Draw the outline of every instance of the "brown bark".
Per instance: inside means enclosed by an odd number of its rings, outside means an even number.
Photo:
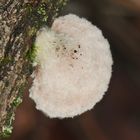
[[[41,26],[46,25],[50,25],[53,19],[57,16],[58,12],[65,4],[67,0],[1,0],[0,3],[0,135],[6,137],[11,133],[12,127],[12,122],[14,118],[14,113],[16,108],[22,100],[22,95],[26,86],[28,85],[28,80],[33,70],[31,63],[33,56],[33,43],[35,38],[36,32]]]

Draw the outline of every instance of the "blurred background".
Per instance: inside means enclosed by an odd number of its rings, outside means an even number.
[[[114,62],[113,69],[113,73],[109,88],[104,97],[92,110],[72,119],[66,119],[62,120],[56,119],[50,119],[44,116],[41,112],[36,110],[34,102],[28,97],[28,91],[24,95],[24,101],[19,107],[16,113],[16,118],[14,124],[14,130],[12,136],[8,140],[140,140],[140,0],[71,0],[60,15],[64,15],[70,13],[74,13],[80,16],[86,18],[96,25],[102,30],[105,37],[109,40],[113,57]]]

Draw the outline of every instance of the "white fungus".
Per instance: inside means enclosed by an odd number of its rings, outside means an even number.
[[[73,117],[93,108],[96,103],[101,100],[104,94],[107,90],[109,82],[111,77],[112,67],[112,58],[108,41],[104,38],[101,31],[95,26],[85,19],[72,14],[56,18],[50,30],[47,26],[43,28],[38,32],[35,43],[36,49],[36,55],[35,62],[38,65],[36,73],[34,75],[34,79],[33,84],[30,90],[30,97],[34,100],[36,104],[36,108],[42,111],[48,116],[52,118],[60,118]]]

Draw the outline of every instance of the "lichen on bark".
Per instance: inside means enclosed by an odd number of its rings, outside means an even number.
[[[37,30],[42,26],[46,25],[49,26],[62,8],[66,4],[67,0],[10,0],[1,0],[0,5],[0,137],[6,137],[10,135],[12,131],[12,123],[14,119],[15,110],[22,100],[22,96],[26,87],[28,83],[28,79],[34,69],[31,64],[33,56],[33,48],[34,48],[33,44]]]

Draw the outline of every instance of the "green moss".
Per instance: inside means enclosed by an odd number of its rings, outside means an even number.
[[[1,132],[0,137],[5,138],[9,138],[11,135],[13,127],[11,126],[3,126],[2,129],[2,134]]]
[[[17,96],[22,97],[25,90],[25,86],[26,87],[28,83],[24,83],[26,84],[22,84],[19,89],[19,95]]]
[[[6,121],[3,127],[2,126],[2,131],[0,135],[0,137],[5,138],[11,137],[10,136],[11,134],[13,129],[12,124],[12,123],[14,119],[14,113],[11,111],[10,110],[6,119]]]
[[[0,138],[6,138],[10,137],[13,129],[12,124],[12,123],[15,118],[15,112],[14,112],[18,106],[22,103],[22,98],[26,85],[22,84],[24,85],[21,85],[19,89],[19,93],[10,105],[10,106],[7,111],[8,113],[6,120],[3,127],[2,126],[2,130],[0,134]]]
[[[28,33],[29,36],[34,36],[36,34],[37,30],[35,27],[30,27]]]
[[[41,0],[40,4],[33,7],[33,5],[31,4],[27,4],[27,11],[29,14],[28,13],[29,18],[27,18],[31,20],[29,20],[29,24],[30,24],[37,29],[38,29],[42,26],[46,25],[50,25],[51,24],[53,19],[57,16],[59,12],[66,4],[68,0],[55,0],[57,1],[51,0]]]
[[[22,103],[22,98],[20,97],[18,97],[14,99],[12,103],[12,106],[17,107]]]
[[[32,46],[28,51],[26,55],[26,57],[30,62],[34,62],[35,61],[36,53],[36,48],[37,48],[34,43]]]
[[[46,13],[45,4],[41,4],[37,9],[37,13],[41,15],[46,15]]]
[[[19,94],[15,97],[10,106],[11,106],[11,110],[13,108],[14,109],[15,108],[16,109],[22,102],[23,94],[25,90],[26,84],[24,85],[23,83],[19,88],[18,93]]]

